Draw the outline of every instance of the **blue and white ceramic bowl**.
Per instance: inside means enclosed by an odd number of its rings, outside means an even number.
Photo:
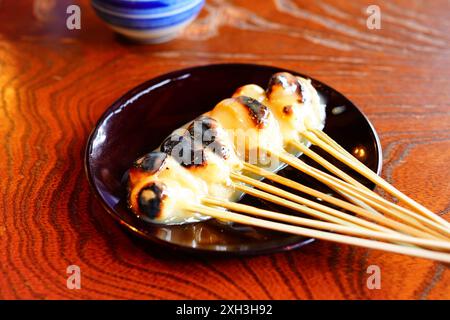
[[[92,5],[99,17],[105,21],[113,30],[127,37],[141,42],[154,43],[159,43],[168,41],[174,38],[191,22],[195,19],[204,4],[205,0],[92,0]]]

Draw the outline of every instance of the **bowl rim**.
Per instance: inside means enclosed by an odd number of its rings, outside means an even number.
[[[149,235],[122,219],[114,211],[106,202],[103,198],[94,181],[94,176],[90,166],[90,154],[92,150],[94,137],[98,131],[100,126],[109,115],[121,104],[148,87],[150,83],[157,83],[168,78],[180,77],[180,74],[186,74],[194,70],[212,68],[235,67],[243,67],[271,69],[277,69],[281,72],[285,71],[308,78],[321,85],[338,93],[352,104],[357,112],[363,117],[369,126],[371,134],[373,135],[378,159],[376,174],[380,175],[382,170],[383,160],[382,146],[377,132],[368,118],[354,103],[343,94],[332,87],[314,78],[296,71],[271,65],[248,63],[218,63],[216,64],[203,64],[175,70],[155,76],[135,86],[116,99],[112,103],[102,114],[95,124],[88,137],[85,148],[84,159],[84,168],[90,189],[94,192],[94,197],[98,200],[105,211],[116,221],[127,230],[142,238],[167,247],[185,252],[196,253],[216,254],[239,255],[255,255],[285,251],[296,249],[315,241],[317,239],[305,237],[301,240],[296,242],[253,251],[246,250],[230,251],[224,251],[205,248],[197,248],[181,246]],[[372,190],[376,186],[372,183]]]
[[[113,8],[113,5],[109,4],[105,4],[100,0],[91,0],[91,5],[94,9],[102,12],[103,14],[120,18],[127,19],[144,19],[148,20],[155,19],[162,19],[164,18],[169,19],[174,16],[180,15],[188,11],[198,7],[201,8],[205,5],[205,0],[195,0],[187,1],[181,5],[173,6],[162,9],[163,8],[147,9],[124,9],[119,7]],[[126,12],[122,12],[126,10]]]

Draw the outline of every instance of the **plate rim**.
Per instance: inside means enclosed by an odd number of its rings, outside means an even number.
[[[222,67],[250,67],[270,69],[276,69],[305,77],[310,79],[317,83],[338,93],[353,105],[356,110],[366,121],[374,138],[378,159],[376,175],[380,175],[382,170],[383,162],[383,155],[382,148],[379,136],[372,123],[366,115],[361,111],[359,107],[339,91],[325,83],[300,72],[273,65],[250,63],[217,63],[213,64],[202,64],[184,68],[178,69],[157,75],[133,87],[112,102],[110,106],[105,109],[90,132],[85,146],[84,157],[84,168],[90,189],[93,193],[95,198],[106,212],[127,231],[144,239],[176,250],[192,253],[239,255],[255,255],[293,250],[316,241],[315,238],[296,236],[302,238],[292,243],[284,244],[268,248],[256,250],[238,250],[232,251],[209,249],[211,248],[196,248],[183,246],[151,236],[125,221],[107,204],[101,195],[94,181],[94,177],[91,171],[90,163],[89,159],[93,144],[93,139],[99,128],[106,118],[120,105],[148,87],[150,83],[156,83],[160,82],[164,79],[173,79],[175,75],[186,74],[193,70]],[[374,189],[375,185],[371,188]]]

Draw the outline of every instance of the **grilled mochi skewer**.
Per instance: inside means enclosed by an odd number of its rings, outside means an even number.
[[[202,115],[186,128],[178,129],[165,139],[160,148],[162,152],[169,154],[171,158],[175,160],[188,172],[205,183],[208,189],[207,194],[211,197],[228,201],[235,201],[239,199],[243,192],[248,193],[253,196],[265,198],[265,199],[324,220],[351,225],[360,225],[372,227],[375,229],[380,228],[375,225],[354,217],[346,215],[338,211],[274,187],[263,183],[251,177],[242,176],[241,171],[244,164],[235,153],[229,137],[217,121],[208,116]],[[184,223],[183,219],[162,220],[163,223]],[[266,192],[253,190],[242,183],[253,185]],[[271,195],[270,193],[291,197],[292,201],[288,201],[281,197]],[[312,209],[298,204],[309,204]],[[180,216],[185,217],[185,212]],[[154,222],[160,222],[157,218]]]
[[[294,76],[288,73],[277,73],[272,76],[267,89],[265,99],[259,98],[268,105],[280,123],[285,141],[285,148],[292,152],[292,147],[303,153],[349,184],[342,184],[340,180],[329,181],[328,177],[316,171],[316,178],[345,194],[358,203],[362,202],[389,216],[402,221],[410,225],[428,232],[433,230],[448,237],[450,236],[450,224],[429,210],[408,197],[399,191],[373,172],[323,132],[324,107],[320,103],[320,99],[316,91],[312,86],[309,80]],[[408,205],[409,209],[400,206],[384,199],[310,149],[308,141],[318,146],[336,158],[341,161]],[[290,158],[288,163],[306,173],[311,172],[310,168],[306,167],[297,160]],[[249,92],[258,92],[262,95],[261,91],[251,87]]]
[[[434,235],[439,238],[448,237],[450,234],[445,221],[430,212],[420,215],[420,211],[415,212],[388,201],[372,191],[316,153],[309,149],[310,141],[317,145],[388,191],[392,194],[399,195],[399,191],[391,186],[367,168],[324,133],[322,132],[325,116],[325,106],[320,103],[319,95],[312,85],[311,81],[285,72],[281,72],[273,75],[266,90],[254,84],[242,86],[234,92],[233,97],[248,96],[268,106],[277,120],[282,133],[284,149],[290,153],[302,152],[343,180],[338,180],[331,176],[307,165],[300,160],[286,154],[271,150],[279,159],[326,184],[365,210],[364,214],[377,221],[383,220],[379,212],[383,213],[390,218],[398,219],[409,226],[400,225],[402,230],[412,227]],[[253,173],[261,173],[261,169],[247,164],[244,169]],[[263,172],[265,176],[280,181],[278,177],[267,172]],[[283,178],[281,183],[292,187],[292,183]],[[306,188],[296,183],[295,189],[302,191]],[[400,198],[406,201],[411,200],[400,193]],[[386,222],[390,225],[397,224],[391,219]],[[430,214],[432,219],[427,219]],[[440,225],[437,220],[441,220]]]
[[[267,91],[257,85],[253,84],[243,86],[237,89],[232,97],[247,96],[253,98],[268,107],[278,122],[283,138],[285,148],[288,147],[291,141],[298,141],[301,137],[299,133],[307,129],[313,129],[322,130],[325,122],[325,105],[321,103],[318,93],[312,85],[310,80],[294,76],[285,72],[281,72],[273,75],[269,81]]]
[[[218,199],[235,201],[239,198],[242,192],[258,197],[323,220],[345,225],[362,227],[370,229],[394,233],[391,229],[343,213],[339,211],[258,181],[250,177],[243,176],[240,172],[243,166],[249,165],[240,161],[235,153],[229,137],[218,121],[208,116],[203,115],[195,120],[186,128],[176,130],[163,142],[160,148],[163,153],[171,154],[170,161],[176,160],[185,170],[184,175],[188,172],[196,178],[204,182],[207,190],[202,192],[203,202],[214,205]],[[198,221],[207,217],[197,216],[191,217],[185,211],[170,204],[169,208],[182,210],[178,213],[174,211],[169,215],[163,213],[156,216],[152,221],[158,223],[175,224]],[[363,216],[368,216],[366,212],[356,207],[322,193],[316,191],[312,194],[335,204],[340,205],[351,211]],[[395,224],[386,218],[383,223],[391,228]],[[243,183],[256,187],[261,190],[254,190],[242,184]],[[148,170],[153,177],[153,171],[158,173],[159,169],[153,169]],[[261,104],[252,101],[253,105],[263,108]],[[415,235],[420,235],[411,230],[405,230]],[[210,200],[205,196],[207,195],[216,199]],[[139,192],[131,192],[132,197]],[[180,172],[172,169],[172,173]],[[134,208],[141,210],[135,204]],[[142,188],[146,184],[138,186]],[[147,215],[148,220],[151,215]]]
[[[247,141],[257,142],[252,144],[246,144],[245,151],[246,157],[249,150],[256,145],[263,154],[267,152],[281,155],[283,161],[296,167],[301,168],[300,163],[293,160],[294,159],[300,161],[293,157],[288,157],[284,154],[280,152],[280,145],[281,145],[279,137],[276,133],[276,122],[273,121],[273,116],[267,108],[258,101],[264,101],[263,96],[255,97],[258,99],[251,99],[245,96],[238,96],[231,100],[227,99],[223,101],[211,112],[208,114],[215,115],[227,126],[226,129],[236,129],[236,122],[229,118],[225,117],[225,121],[221,120],[221,115],[225,114],[224,110],[230,109],[234,106],[237,111],[235,115],[240,116],[247,121],[242,121],[243,127],[251,125]],[[324,180],[329,182],[332,186],[344,188],[351,186],[340,181],[332,180],[332,177],[321,172],[314,168],[302,167],[304,170],[311,171],[312,175],[322,181]],[[238,180],[249,184],[266,191],[270,190],[272,192],[277,193],[278,191],[266,185],[257,183],[253,180],[245,180],[237,174],[231,173],[232,178],[241,178],[241,180],[237,179]],[[245,190],[245,187],[240,187],[240,190],[269,200],[279,204],[280,199],[275,198],[269,194],[257,194],[252,189]],[[410,231],[410,234],[421,232],[423,236],[423,231],[419,231],[401,224],[402,230],[399,225],[396,226],[392,224],[392,221],[383,220],[384,225],[390,224],[390,227],[397,227],[397,230],[404,232]],[[340,200],[328,197],[328,199],[319,195],[320,198],[331,203],[340,205],[342,207],[348,209],[349,204],[345,204]],[[297,197],[285,192],[280,194],[285,198],[292,200],[292,202],[304,203],[304,199]],[[351,221],[355,223],[368,228],[379,229],[380,226],[375,225],[377,228],[367,224],[367,221],[363,224],[358,221]],[[286,180],[282,180],[282,183],[291,187],[298,188],[299,184],[292,181],[287,185]],[[354,207],[351,207],[351,211],[364,216],[362,213],[367,214],[367,212],[358,210]],[[270,178],[274,181],[273,177],[282,178],[275,175],[268,176],[266,171],[259,171],[262,175]],[[263,133],[272,132],[277,139],[275,139],[276,143],[271,142],[269,138],[272,135],[266,134]],[[317,195],[319,193],[310,189],[306,192],[303,188],[302,192],[304,192]],[[248,168],[256,168],[244,163],[244,169],[248,171],[253,172]],[[312,215],[330,221],[328,216],[323,217],[317,216],[317,212],[313,212]],[[348,217],[344,216],[342,220],[338,221],[333,216],[335,223],[341,223]],[[283,202],[282,204],[292,208],[292,203],[290,202]],[[304,206],[295,208],[302,212],[306,211]],[[237,136],[236,134],[231,134],[233,142]],[[254,90],[258,88],[253,87],[252,90],[257,92],[262,90]],[[263,131],[270,127],[273,130]],[[260,143],[262,135],[264,143]],[[311,205],[315,208],[320,204]],[[248,121],[249,116],[252,121]],[[356,191],[353,189],[348,189],[351,191]],[[374,216],[372,220],[376,220]],[[257,170],[252,170],[256,173]],[[329,208],[328,208],[328,210],[334,210]],[[242,112],[243,110],[248,112]],[[424,234],[427,236],[430,234]],[[293,90],[289,91],[292,93]],[[424,230],[429,231],[429,229]]]
[[[129,197],[130,207],[142,218],[147,221],[162,223],[183,223],[203,220],[210,216],[291,233],[312,236],[317,238],[435,259],[449,262],[449,256],[434,252],[419,252],[414,248],[408,248],[369,241],[362,239],[344,239],[341,235],[325,234],[312,230],[251,218],[199,204],[201,203],[216,207],[220,207],[297,224],[311,226],[344,233],[364,235],[369,237],[413,244],[448,250],[448,242],[436,241],[435,234],[429,233],[404,225],[393,230],[315,203],[306,203],[309,207],[298,203],[305,204],[304,199],[229,170],[231,179],[247,183],[261,190],[253,189],[241,184],[232,183],[233,187],[250,194],[306,213],[329,222],[317,221],[303,221],[302,218],[289,216],[211,197],[208,183],[197,177],[188,169],[189,163],[184,167],[166,155],[165,157],[160,154],[155,158],[164,160],[153,161],[154,156],[148,155],[137,161],[130,171],[130,193]],[[233,99],[220,103],[210,114],[227,130],[239,127],[232,119],[225,116],[227,108],[237,110],[235,116],[242,117],[242,127],[251,126],[246,141],[257,142],[252,144],[245,143],[244,158],[256,146],[259,153],[279,156],[285,162],[299,168],[301,162],[294,161],[292,155],[283,154],[284,134],[277,134],[277,123],[270,111],[261,101],[270,105],[270,100],[263,96],[252,98],[239,95]],[[300,187],[296,182],[281,179],[277,174],[268,175],[262,169],[244,162],[243,168],[247,171],[253,172],[248,168],[259,169],[252,171],[294,188]],[[313,168],[308,168],[314,177],[327,181],[332,185],[346,190],[350,185]],[[204,159],[211,158],[209,147],[202,142],[198,148],[202,149],[199,163],[206,167]],[[402,232],[421,233],[422,238],[403,237],[397,230]],[[238,135],[232,133],[228,135],[234,143]],[[326,201],[333,203],[330,198],[322,197]],[[268,138],[276,136],[275,143]],[[211,153],[219,159],[224,160],[215,153]],[[195,166],[196,171],[203,166]],[[423,239],[431,235],[431,240]],[[333,144],[334,149],[339,150],[337,146]],[[285,92],[292,94],[293,90]],[[281,197],[273,196],[278,193]],[[272,136],[266,132],[273,132]],[[218,164],[215,168],[222,168]],[[341,154],[346,154],[341,149]]]
[[[129,201],[131,209],[140,217],[144,217],[146,221],[157,223],[174,224],[199,221],[207,218],[200,215],[191,216],[183,209],[175,205],[173,201],[167,200],[167,205],[162,205],[157,196],[167,194],[165,185],[170,185],[172,190],[183,188],[187,189],[176,193],[181,194],[180,203],[191,198],[194,203],[202,199],[207,202],[207,196],[226,201],[238,199],[243,191],[253,196],[262,198],[323,220],[346,225],[363,227],[381,230],[385,229],[374,224],[341,212],[258,181],[250,177],[246,177],[240,174],[242,163],[234,153],[234,149],[226,134],[217,121],[207,116],[201,116],[185,129],[175,131],[163,142],[160,149],[164,152],[151,153],[136,161],[129,173]],[[161,177],[169,182],[160,185],[155,179]],[[258,187],[259,190],[253,190],[242,183]],[[200,140],[194,138],[200,134]],[[188,186],[192,182],[192,189]],[[282,197],[289,197],[289,201]],[[145,209],[147,214],[143,215]]]
[[[176,190],[180,185],[186,188],[185,192],[180,192],[183,196],[180,203],[195,193],[199,194],[194,200],[207,195],[228,200],[237,200],[243,193],[236,190],[231,180],[231,173],[239,173],[242,169],[242,163],[237,156],[228,135],[214,118],[204,115],[196,119],[186,128],[177,129],[168,137],[161,144],[159,153],[151,153],[138,160],[129,171],[129,200],[130,208],[141,218],[143,208],[152,211],[147,213],[145,220],[156,223],[175,224],[199,221],[208,218],[200,215],[190,216],[186,211],[174,205],[172,201],[167,200],[167,205],[160,208],[152,198],[146,196],[156,194],[164,194],[164,186],[154,182],[156,177],[162,176],[171,186],[171,190]],[[193,188],[188,187],[189,182],[193,182]],[[181,181],[177,181],[178,175],[182,177]]]
[[[448,262],[450,261],[450,255],[438,252],[353,237],[358,236],[392,242],[401,242],[428,247],[449,250],[450,246],[448,242],[416,238],[399,234],[392,234],[355,227],[291,216],[236,203],[206,198],[206,202],[215,206],[209,207],[201,204],[205,189],[200,184],[193,181],[188,170],[184,168],[167,154],[160,152],[152,152],[141,158],[134,164],[129,173],[130,206],[144,221],[155,222],[179,221],[190,222],[212,217],[263,228],[326,240],[370,248],[378,249]],[[272,221],[249,217],[235,212],[224,211],[224,207],[233,210],[272,220]],[[335,232],[339,234],[310,229],[306,227]],[[274,222],[273,220],[280,221],[286,223]],[[298,225],[303,227],[293,226]]]
[[[351,201],[371,212],[372,216],[380,215],[378,211],[394,219],[398,219],[410,226],[433,234],[437,237],[449,238],[450,234],[449,224],[441,218],[403,194],[374,173],[324,133],[322,131],[325,114],[325,106],[320,103],[320,98],[309,80],[284,72],[273,74],[265,91],[256,85],[247,85],[238,89],[233,96],[247,95],[267,105],[275,116],[282,131],[284,148],[291,154],[296,150],[304,153],[342,180],[337,179],[323,172],[309,166],[295,157],[282,153],[276,153],[277,157],[297,169],[312,176],[342,194]],[[416,208],[415,212],[386,200],[344,172],[309,148],[310,142],[316,144],[320,147],[393,195],[397,196],[412,208]],[[245,169],[256,174],[257,169],[246,165]]]
[[[312,144],[300,134],[308,128],[320,131],[323,129],[325,120],[325,105],[321,103],[318,93],[312,85],[310,80],[300,77],[292,75],[286,72],[281,72],[273,75],[269,81],[268,86],[266,90],[255,84],[244,85],[236,90],[232,97],[237,97],[242,95],[248,96],[261,102],[268,106],[276,118],[279,123],[283,137],[284,148],[288,153],[298,155],[300,151],[309,155],[313,152],[307,149]],[[359,200],[344,193],[342,191],[336,190],[355,203],[379,215],[374,209]],[[355,185],[362,186],[355,180],[351,180]]]
[[[141,219],[149,223],[177,224],[189,222],[196,222],[207,219],[205,216],[184,210],[180,205],[183,201],[187,201],[191,203],[200,203],[202,197],[206,196],[208,192],[207,186],[205,182],[197,178],[184,168],[173,158],[162,152],[151,152],[138,159],[129,170],[128,175],[128,203],[131,210]]]
[[[239,163],[233,151],[233,141],[237,150],[241,150],[239,156],[251,161],[249,155],[257,153],[257,164],[261,164],[261,155],[265,158],[267,149],[272,154],[281,155],[286,163],[292,162],[297,165],[297,158],[283,154],[283,138],[279,130],[277,121],[272,114],[269,108],[261,103],[256,99],[244,96],[239,96],[234,98],[223,100],[210,112],[196,120],[186,129],[176,130],[162,145],[161,150],[176,156],[179,161],[195,175],[202,178],[208,186],[208,195],[218,196],[223,199],[236,200],[240,194],[233,191],[235,189],[248,193],[254,196],[263,197],[268,200],[328,221],[332,220],[337,223],[351,223],[374,229],[387,229],[361,219],[345,215],[336,210],[291,194],[239,174],[242,164],[246,171],[258,174],[251,165],[245,162]],[[394,227],[404,232],[416,235],[424,235],[414,229],[396,225],[394,221],[380,217],[374,217],[368,212],[334,198],[310,189],[298,188],[298,184],[289,183],[290,188],[294,185],[297,189],[337,205],[366,218],[380,222],[385,226]],[[278,198],[270,197],[249,189],[245,190],[245,186],[239,185],[231,187],[230,176],[233,180],[252,185],[262,190],[277,194],[298,204],[306,204],[316,210],[330,214],[335,217],[324,217],[318,212],[309,210],[302,206],[294,205],[289,202],[283,202]],[[278,157],[271,157],[272,171],[278,164]],[[201,139],[195,139],[196,127],[200,129]],[[183,151],[180,158],[173,151],[177,149]],[[254,91],[261,93],[256,86],[252,86]],[[203,138],[209,134],[213,141]],[[187,154],[188,164],[183,160]],[[307,172],[312,171],[305,164]],[[173,223],[183,223],[177,220]],[[267,171],[262,174],[267,176]]]
[[[176,130],[164,140],[160,147],[160,152],[152,152],[137,160],[129,171],[129,206],[137,215],[148,222],[166,224],[178,224],[202,221],[210,217],[198,214],[192,214],[176,204],[183,203],[198,204],[200,199],[210,196],[228,200],[236,200],[242,193],[236,191],[230,177],[231,172],[239,173],[242,169],[242,163],[236,156],[232,143],[228,140],[228,136],[213,118],[202,116],[193,121],[187,128],[181,128]],[[174,194],[170,195],[168,190],[172,190]]]
[[[260,159],[266,156],[265,149],[282,151],[283,141],[278,123],[267,107],[256,100],[246,96],[222,100],[212,111],[198,118],[186,128],[181,128],[173,132],[161,145],[161,151],[172,156],[169,160],[161,161],[162,155],[158,156],[159,161],[153,161],[155,156],[147,156],[138,160],[130,171],[130,207],[141,217],[144,197],[158,193],[163,194],[163,187],[155,183],[148,185],[148,181],[161,174],[165,177],[169,174],[172,178],[167,181],[176,187],[175,183],[183,183],[187,181],[197,181],[193,185],[196,193],[202,196],[207,194],[233,200],[237,199],[239,195],[231,185],[231,173],[238,174],[242,170],[243,164],[237,157],[261,163]],[[185,222],[186,213],[182,211],[177,218],[163,213],[171,210],[175,206],[169,200],[166,210],[160,210],[160,214],[151,221],[173,224]],[[164,171],[153,167],[159,162],[166,167]],[[186,171],[174,166],[174,158]],[[204,217],[190,218],[186,221],[195,221]],[[177,182],[177,177],[178,173],[183,178]],[[279,165],[276,160],[274,166]]]
[[[311,84],[310,80],[294,76],[285,72],[273,74],[266,90],[254,84],[242,86],[234,92],[233,97],[248,96],[268,106],[277,120],[282,131],[284,149],[290,153],[301,151],[337,176],[343,179],[346,183],[307,165],[295,157],[282,153],[277,153],[278,157],[290,165],[328,185],[365,210],[359,214],[374,221],[418,235],[424,231],[433,233],[435,237],[440,238],[444,235],[448,235],[448,231],[442,226],[419,215],[384,199],[332,164],[308,148],[310,144],[304,135],[313,133],[321,138],[311,141],[315,143],[326,142],[331,143],[328,149],[334,148],[350,161],[354,157],[321,131],[324,125],[325,107],[321,102],[317,92]],[[245,164],[243,169],[249,172],[260,175],[294,189],[314,195],[315,191],[298,183],[287,180],[255,166]],[[337,201],[334,198],[329,201],[343,209],[348,204]],[[350,211],[358,214],[352,204]],[[389,219],[381,216],[378,212],[384,213]],[[408,226],[396,222],[397,218]],[[423,231],[413,231],[412,227]],[[369,170],[371,175],[378,176]]]

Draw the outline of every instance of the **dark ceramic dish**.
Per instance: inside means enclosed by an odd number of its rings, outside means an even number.
[[[109,107],[100,119],[89,138],[86,150],[85,165],[89,182],[94,193],[99,199],[108,213],[126,228],[144,238],[159,243],[182,249],[201,252],[222,252],[244,254],[253,254],[293,249],[312,241],[311,239],[239,225],[225,225],[214,220],[179,226],[161,226],[148,224],[135,217],[126,207],[125,190],[122,180],[125,173],[135,159],[156,148],[170,132],[206,111],[211,109],[221,100],[230,96],[238,86],[253,83],[265,87],[271,75],[284,69],[267,66],[244,64],[220,64],[189,68],[169,73],[150,80],[131,90]],[[380,173],[382,160],[380,144],[376,132],[365,116],[343,95],[319,81],[311,80],[327,106],[327,115],[325,131],[346,149],[361,156],[360,160],[375,172]],[[310,186],[331,192],[314,180],[288,167],[279,173]],[[286,210],[245,196],[241,202],[286,212]],[[367,185],[373,187],[369,182],[352,172],[354,176]],[[296,74],[302,75],[293,71],[283,70]],[[314,164],[302,156],[306,162]]]

